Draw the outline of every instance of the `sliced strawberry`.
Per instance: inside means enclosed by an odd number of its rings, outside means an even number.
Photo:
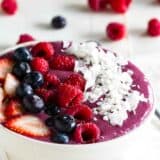
[[[4,92],[2,88],[0,88],[0,123],[3,123],[5,120],[6,119],[4,113],[4,107],[3,102],[4,96]]]
[[[4,88],[5,92],[8,96],[14,96],[16,91],[17,86],[18,88],[19,82],[16,78],[15,76],[10,73],[9,72],[6,76],[4,84]]]
[[[10,129],[14,131],[23,135],[36,138],[47,137],[50,135],[50,131],[45,125],[40,118],[37,117],[32,115],[23,115],[25,116],[20,116],[10,119],[7,121],[6,120],[5,126]]]
[[[13,65],[13,63],[10,59],[6,58],[1,58],[0,61],[0,80],[4,80],[6,76],[7,73],[10,72],[11,72]]]
[[[5,108],[5,112],[4,113],[7,118],[9,118],[22,115],[23,114],[22,107],[19,101],[15,99],[10,101],[9,102]]]

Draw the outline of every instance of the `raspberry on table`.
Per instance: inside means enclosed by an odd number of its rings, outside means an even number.
[[[73,105],[81,103],[83,99],[83,94],[81,90],[76,87],[73,86],[68,84],[61,84],[58,88],[57,98],[58,102],[58,105],[61,107],[69,107]]]
[[[16,44],[19,44],[27,42],[34,41],[35,39],[32,35],[25,33],[26,34],[22,34],[20,35],[18,40]]]
[[[47,61],[43,58],[39,57],[35,57],[37,58],[34,58],[31,62],[32,69],[35,71],[39,71],[40,73],[45,74],[49,69],[49,65]]]
[[[93,143],[100,139],[100,131],[99,127],[95,124],[91,122],[89,123],[83,123],[78,125],[74,132],[74,138],[77,143],[85,144],[88,143]]]
[[[125,13],[128,9],[130,5],[132,2],[132,0],[110,0],[110,3],[111,7],[113,10],[114,11],[118,13]]]
[[[70,84],[77,87],[83,91],[84,91],[85,87],[86,81],[81,74],[75,73],[76,74],[72,74],[68,79],[65,79],[67,80],[63,83]]]
[[[155,37],[160,36],[160,21],[156,18],[151,19],[148,23],[148,26],[147,31],[148,35],[153,36],[151,37]]]
[[[106,34],[109,39],[115,41],[123,39],[126,35],[126,31],[127,33],[125,25],[117,22],[113,22],[109,24],[108,25],[106,28]]]
[[[33,47],[31,53],[32,51],[33,56],[37,57],[41,57],[44,58],[48,60],[53,57],[55,50],[54,52],[54,48],[52,44],[48,42],[41,42],[39,43]]]
[[[65,71],[73,71],[75,64],[75,58],[74,60],[73,56],[71,56],[59,54],[59,55],[54,56],[52,60],[50,61],[50,65],[52,69],[60,70]]]
[[[9,15],[13,15],[17,12],[18,8],[18,5],[16,0],[3,0],[1,4],[1,7],[4,12]]]

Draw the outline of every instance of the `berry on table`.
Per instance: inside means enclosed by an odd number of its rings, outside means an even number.
[[[17,0],[2,0],[1,6],[3,11],[7,14],[10,15],[14,15],[17,11],[18,7]]]
[[[61,16],[57,16],[53,18],[51,22],[51,26],[56,29],[60,29],[64,28],[67,24],[67,22],[65,18]]]
[[[106,34],[109,39],[115,41],[123,39],[126,35],[126,29],[125,25],[117,22],[113,22],[109,24],[108,25],[106,28]]]
[[[25,33],[26,34],[22,34],[20,35],[18,40],[16,44],[19,44],[27,42],[34,41],[36,39],[34,37],[29,34]]]
[[[69,136],[67,134],[61,133],[54,133],[52,137],[51,136],[51,141],[57,143],[61,144],[65,144],[69,143]]]
[[[149,21],[147,31],[148,35],[153,36],[151,37],[155,37],[160,36],[160,21],[156,18],[154,18]]]

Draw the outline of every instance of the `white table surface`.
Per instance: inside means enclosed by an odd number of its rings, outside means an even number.
[[[86,0],[18,0],[19,4],[19,9],[18,13],[14,16],[7,16],[1,13],[0,14],[0,51],[15,44],[18,38],[19,34],[24,33],[30,33],[39,40],[69,40],[80,41],[93,40],[100,41],[105,47],[121,54],[126,57],[128,57],[134,61],[137,65],[141,67],[148,76],[151,81],[156,98],[156,105],[160,107],[158,99],[160,103],[160,38],[151,38],[146,35],[145,34],[147,23],[150,18],[155,17],[160,18],[160,3],[159,5],[153,2],[155,0],[134,0],[134,2],[128,13],[125,15],[121,15],[109,12],[99,13],[93,13],[87,9]],[[153,120],[146,131],[146,136],[142,137],[142,141],[141,145],[137,145],[138,150],[140,151],[135,154],[134,153],[128,153],[130,158],[128,160],[134,159],[139,160],[145,159],[146,160],[160,160],[160,121]],[[112,21],[117,21],[122,22],[126,24],[128,28],[128,36],[124,40],[117,42],[111,42],[105,38],[105,26]],[[51,19],[54,15],[62,15],[66,17],[68,21],[68,25],[65,29],[56,31],[50,28],[49,24]]]

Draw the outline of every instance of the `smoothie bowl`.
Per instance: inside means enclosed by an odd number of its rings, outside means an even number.
[[[101,160],[105,160],[107,157],[111,160],[118,160],[127,147],[134,143],[135,136],[138,136],[140,131],[139,126],[144,126],[144,120],[149,119],[150,115],[153,110],[153,97],[150,85],[141,71],[133,64],[113,52],[107,50],[95,42],[89,42],[77,43],[60,41],[62,42],[31,42],[17,46],[1,53],[0,62],[0,101],[1,105],[0,110],[0,145],[6,154],[9,160],[43,160],[41,159],[50,160],[97,160],[101,155]],[[136,132],[131,131],[136,130]]]

